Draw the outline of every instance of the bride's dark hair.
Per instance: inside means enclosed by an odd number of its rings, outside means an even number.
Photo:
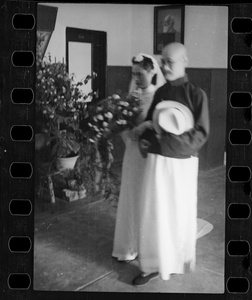
[[[141,66],[144,69],[150,71],[148,70],[154,69],[154,65],[152,59],[143,55],[142,56],[143,59],[140,62],[137,58],[137,61],[135,56],[134,58],[133,56],[132,61],[133,64],[137,64]],[[156,85],[156,79],[157,75],[155,74],[152,79],[152,84]]]
[[[142,54],[143,59],[140,61],[135,59],[137,58],[135,57],[132,58],[132,62],[133,64],[137,64],[141,65],[144,69],[148,70],[150,69],[154,69],[154,67],[152,59],[143,55]]]

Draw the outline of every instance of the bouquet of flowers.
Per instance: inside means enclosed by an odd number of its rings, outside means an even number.
[[[94,143],[104,136],[105,138],[107,134],[116,134],[122,132],[122,131],[131,129],[135,127],[137,122],[138,117],[141,111],[140,104],[140,97],[136,94],[133,95],[129,94],[122,96],[115,94],[99,101],[91,114],[90,118],[90,122],[88,124],[90,128],[90,141]]]

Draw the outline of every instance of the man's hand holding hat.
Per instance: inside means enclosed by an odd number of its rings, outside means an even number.
[[[162,131],[169,132],[176,135],[180,135],[187,131],[188,131],[194,127],[194,118],[192,113],[190,109],[184,105],[176,101],[167,100],[162,102],[158,103],[153,113],[153,126],[158,135],[162,135]]]

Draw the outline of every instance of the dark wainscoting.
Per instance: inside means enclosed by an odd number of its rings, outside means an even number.
[[[228,101],[227,96],[227,69],[188,69],[187,72],[191,82],[197,85],[205,91],[208,97],[209,101],[210,123],[210,135],[207,143],[204,145],[199,154],[200,156],[200,169],[209,169],[214,168],[220,166],[224,164],[224,154],[226,147],[226,114]]]
[[[208,69],[188,68],[187,72],[191,82],[203,89],[206,93],[209,100],[210,122],[210,136],[208,141],[201,150],[199,154],[200,170],[206,170],[223,165],[224,161],[224,155],[226,140],[226,113],[228,100],[227,97],[227,69]],[[131,67],[127,66],[107,66],[107,95],[111,95],[114,93],[123,93],[128,91],[128,88],[131,77]],[[124,146],[120,137],[114,137],[114,163],[121,163],[123,158]]]
[[[131,67],[129,66],[107,66],[107,95],[111,95],[114,93],[123,93],[128,92],[130,82],[131,78]]]

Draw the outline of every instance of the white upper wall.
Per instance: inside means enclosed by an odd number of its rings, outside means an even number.
[[[57,19],[56,20],[55,29],[53,33],[46,52],[50,52],[52,58],[56,57],[56,59],[62,61],[63,57],[65,62],[65,33],[66,27],[71,27],[83,29],[96,30],[107,32],[107,41],[108,65],[128,65],[129,61],[131,30],[131,5],[109,4],[80,4],[44,3],[45,5],[58,7]]]
[[[125,66],[131,65],[131,58],[139,52],[143,52],[153,55],[154,5],[113,4],[81,4],[45,3],[43,4],[58,7],[58,11],[55,28],[48,46],[47,51],[51,53],[52,58],[56,57],[57,60],[65,59],[65,31],[66,27],[73,27],[77,28],[103,31],[107,32],[107,64]],[[184,41],[188,51],[189,61],[189,67],[194,68],[227,68],[228,22],[228,8],[221,6],[185,6],[185,36]]]
[[[189,67],[200,68],[227,68],[228,40],[228,7],[222,6],[186,6],[185,13],[185,26],[184,43],[187,49],[189,58]]]
[[[153,53],[153,34],[154,14],[154,10],[153,5],[132,5],[132,15],[131,20],[132,20],[130,41],[131,47],[131,58],[141,52],[152,55]]]

